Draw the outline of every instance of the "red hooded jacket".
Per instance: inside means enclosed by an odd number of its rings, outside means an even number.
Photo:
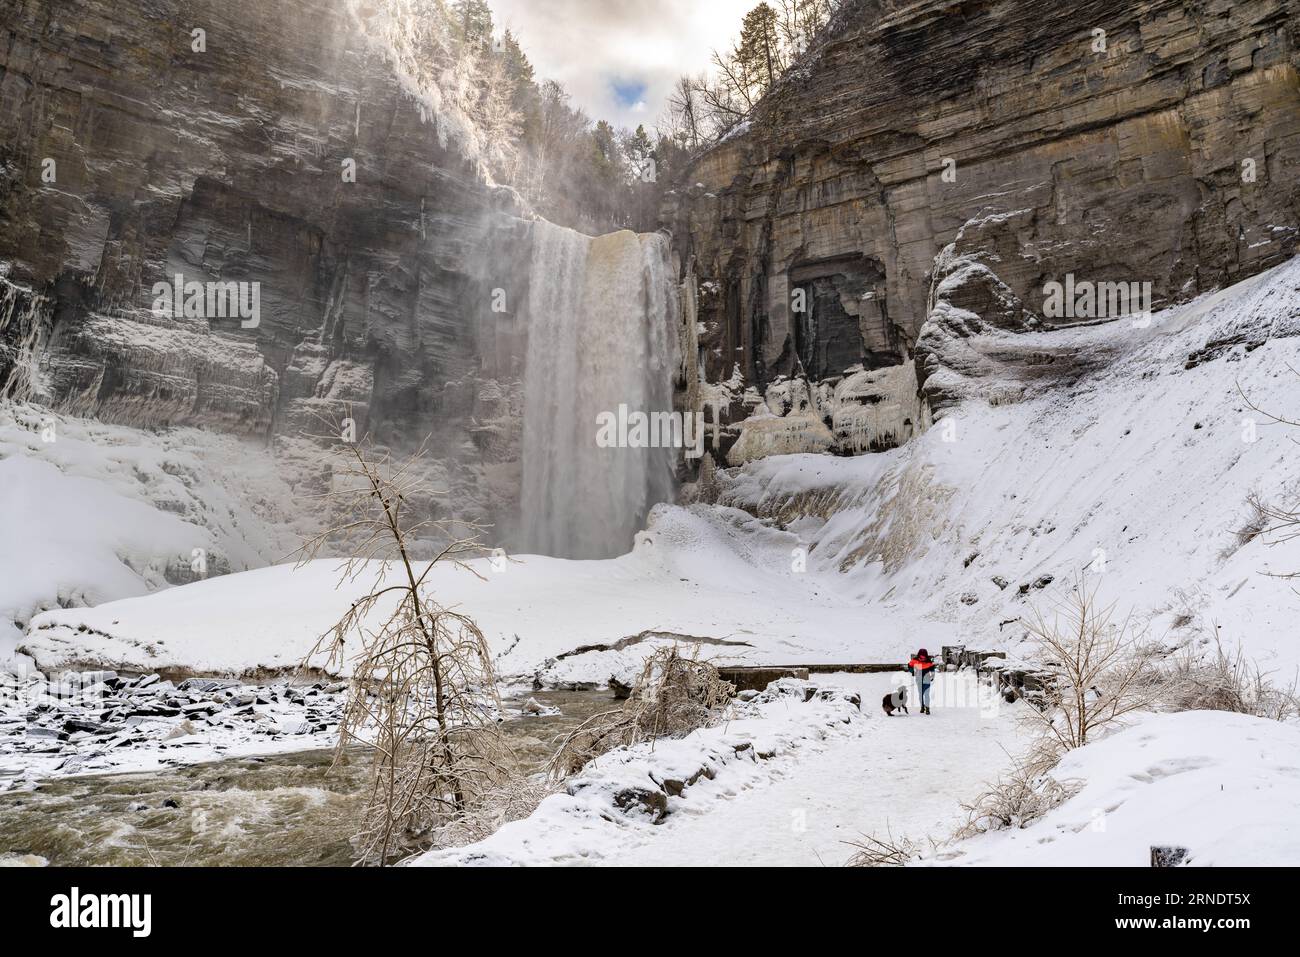
[[[935,663],[933,659],[922,650],[912,657],[907,666],[909,672],[914,675],[919,672],[923,674],[934,669]]]

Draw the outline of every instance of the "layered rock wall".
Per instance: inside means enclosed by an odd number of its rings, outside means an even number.
[[[490,187],[418,102],[408,94],[382,52],[368,45],[346,2],[281,0],[276,3],[152,0],[127,15],[111,2],[21,0],[0,26],[0,254],[10,282],[52,299],[42,391],[54,400],[104,417],[146,424],[193,423],[266,434],[282,419],[298,420],[302,401],[332,397],[353,399],[387,422],[415,425],[436,419],[443,380],[454,378],[479,350],[473,322],[494,209],[512,209],[510,195]],[[250,330],[233,321],[194,322],[156,314],[152,287],[178,273],[195,280],[259,282],[261,325]],[[192,29],[203,29],[205,50],[195,51]],[[344,174],[355,161],[355,183]]]
[[[1249,276],[1296,254],[1300,222],[1300,0],[1135,0],[987,0],[983,2],[861,0],[848,6],[813,57],[764,101],[746,127],[700,159],[664,210],[699,293],[699,395],[739,370],[745,386],[760,396],[785,376],[835,384],[848,372],[911,363],[932,302],[935,257],[965,229],[963,253],[979,252],[1011,295],[1028,310],[1041,314],[1044,285],[1071,273],[1089,281],[1150,282],[1155,307]],[[734,392],[723,443],[734,441],[754,405]],[[842,408],[809,405],[828,424]],[[864,395],[872,405],[888,396]]]
[[[385,443],[433,436],[437,453],[476,465],[501,457],[497,420],[518,416],[517,379],[506,316],[491,312],[491,291],[505,287],[511,302],[526,296],[526,276],[487,274],[489,263],[528,262],[509,253],[527,231],[513,193],[494,188],[374,37],[379,5],[332,0],[148,0],[126,6],[104,0],[9,0],[0,16],[0,381],[7,395],[33,399],[65,411],[137,426],[198,425],[269,441],[318,431],[346,414]],[[256,284],[261,297],[256,327],[232,318],[187,317],[156,309],[155,286],[179,275],[188,281]],[[485,484],[477,474],[464,477],[466,487]]]

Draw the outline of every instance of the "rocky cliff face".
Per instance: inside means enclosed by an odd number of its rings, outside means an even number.
[[[503,459],[500,421],[517,414],[518,373],[495,337],[504,317],[491,311],[491,290],[527,293],[486,272],[490,249],[507,256],[522,234],[513,195],[491,187],[427,105],[412,95],[391,55],[368,39],[378,5],[322,0],[146,0],[129,8],[102,0],[15,0],[0,18],[0,381],[7,396],[30,397],[61,410],[139,426],[196,425],[267,440],[283,440],[348,414],[383,441],[434,434],[436,448],[460,468]],[[260,322],[158,310],[155,283],[173,283],[178,274],[187,282],[256,284]],[[442,480],[466,487],[470,510],[492,498],[478,474],[450,474]]]
[[[714,452],[726,453],[762,397],[768,401],[744,432],[772,432],[765,415],[803,415],[833,431],[831,449],[880,448],[904,439],[955,397],[943,387],[941,348],[963,323],[928,338],[922,333],[942,283],[952,307],[979,324],[1028,329],[1045,320],[1044,289],[1053,281],[1148,283],[1155,308],[1254,274],[1297,253],[1300,228],[1300,0],[1139,0],[1123,4],[1098,0],[990,0],[982,2],[860,0],[847,8],[815,56],[767,98],[746,128],[702,157],[666,209],[692,282],[698,283],[698,370],[687,368],[688,402],[720,409],[724,423]],[[802,430],[809,448],[829,447],[823,430]],[[918,367],[925,404],[918,407],[912,369]],[[740,458],[753,457],[748,435]]]

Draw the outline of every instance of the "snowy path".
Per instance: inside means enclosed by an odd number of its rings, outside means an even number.
[[[841,866],[854,850],[845,843],[871,833],[908,837],[922,842],[929,836],[944,839],[963,818],[959,804],[977,795],[982,783],[995,777],[1007,764],[1006,752],[1016,749],[1015,713],[1019,706],[1002,706],[995,716],[982,715],[978,707],[942,707],[936,703],[931,716],[921,716],[909,701],[913,714],[886,719],[878,704],[895,679],[888,675],[833,675],[825,680],[860,691],[868,718],[859,736],[801,756],[727,799],[725,783],[701,782],[694,800],[686,800],[650,837],[610,862],[622,865],[670,866],[796,866]],[[935,691],[938,696],[947,675],[940,675]]]

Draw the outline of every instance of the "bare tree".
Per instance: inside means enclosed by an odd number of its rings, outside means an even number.
[[[681,75],[667,101],[658,131],[661,135],[677,142],[692,153],[699,149],[704,137],[701,125],[702,121],[698,105],[696,83],[689,75]]]
[[[779,0],[777,6],[761,1],[744,16],[737,45],[727,50],[715,50],[711,56],[712,75],[681,76],[669,99],[660,124],[662,131],[694,153],[725,137],[753,111],[763,97],[813,48],[815,38],[822,32],[841,5],[841,0]]]
[[[345,466],[335,473],[336,490],[327,494],[339,510],[337,523],[304,546],[303,561],[340,546],[350,556],[341,569],[340,588],[373,574],[374,584],[317,643],[307,660],[325,657],[332,669],[352,671],[350,694],[341,718],[336,760],[345,761],[350,747],[359,743],[374,754],[372,786],[363,809],[358,844],[362,862],[384,864],[413,849],[437,842],[439,832],[478,812],[509,774],[514,763],[498,727],[500,707],[492,661],[484,636],[471,617],[437,602],[425,584],[434,568],[449,562],[476,574],[464,561],[481,550],[476,535],[434,519],[406,514],[431,498],[419,475],[424,448],[398,466],[364,442],[339,444]],[[433,559],[422,568],[412,555],[412,543],[421,538],[439,541]]]
[[[1028,712],[1062,753],[1085,745],[1096,733],[1120,718],[1149,704],[1153,695],[1152,669],[1134,634],[1131,619],[1115,621],[1115,605],[1102,605],[1097,596],[1098,587],[1079,576],[1065,597],[1048,611],[1035,608],[1026,621],[1031,639],[1036,646],[1035,658],[1043,662],[1054,677],[1045,695],[1045,707]]]

